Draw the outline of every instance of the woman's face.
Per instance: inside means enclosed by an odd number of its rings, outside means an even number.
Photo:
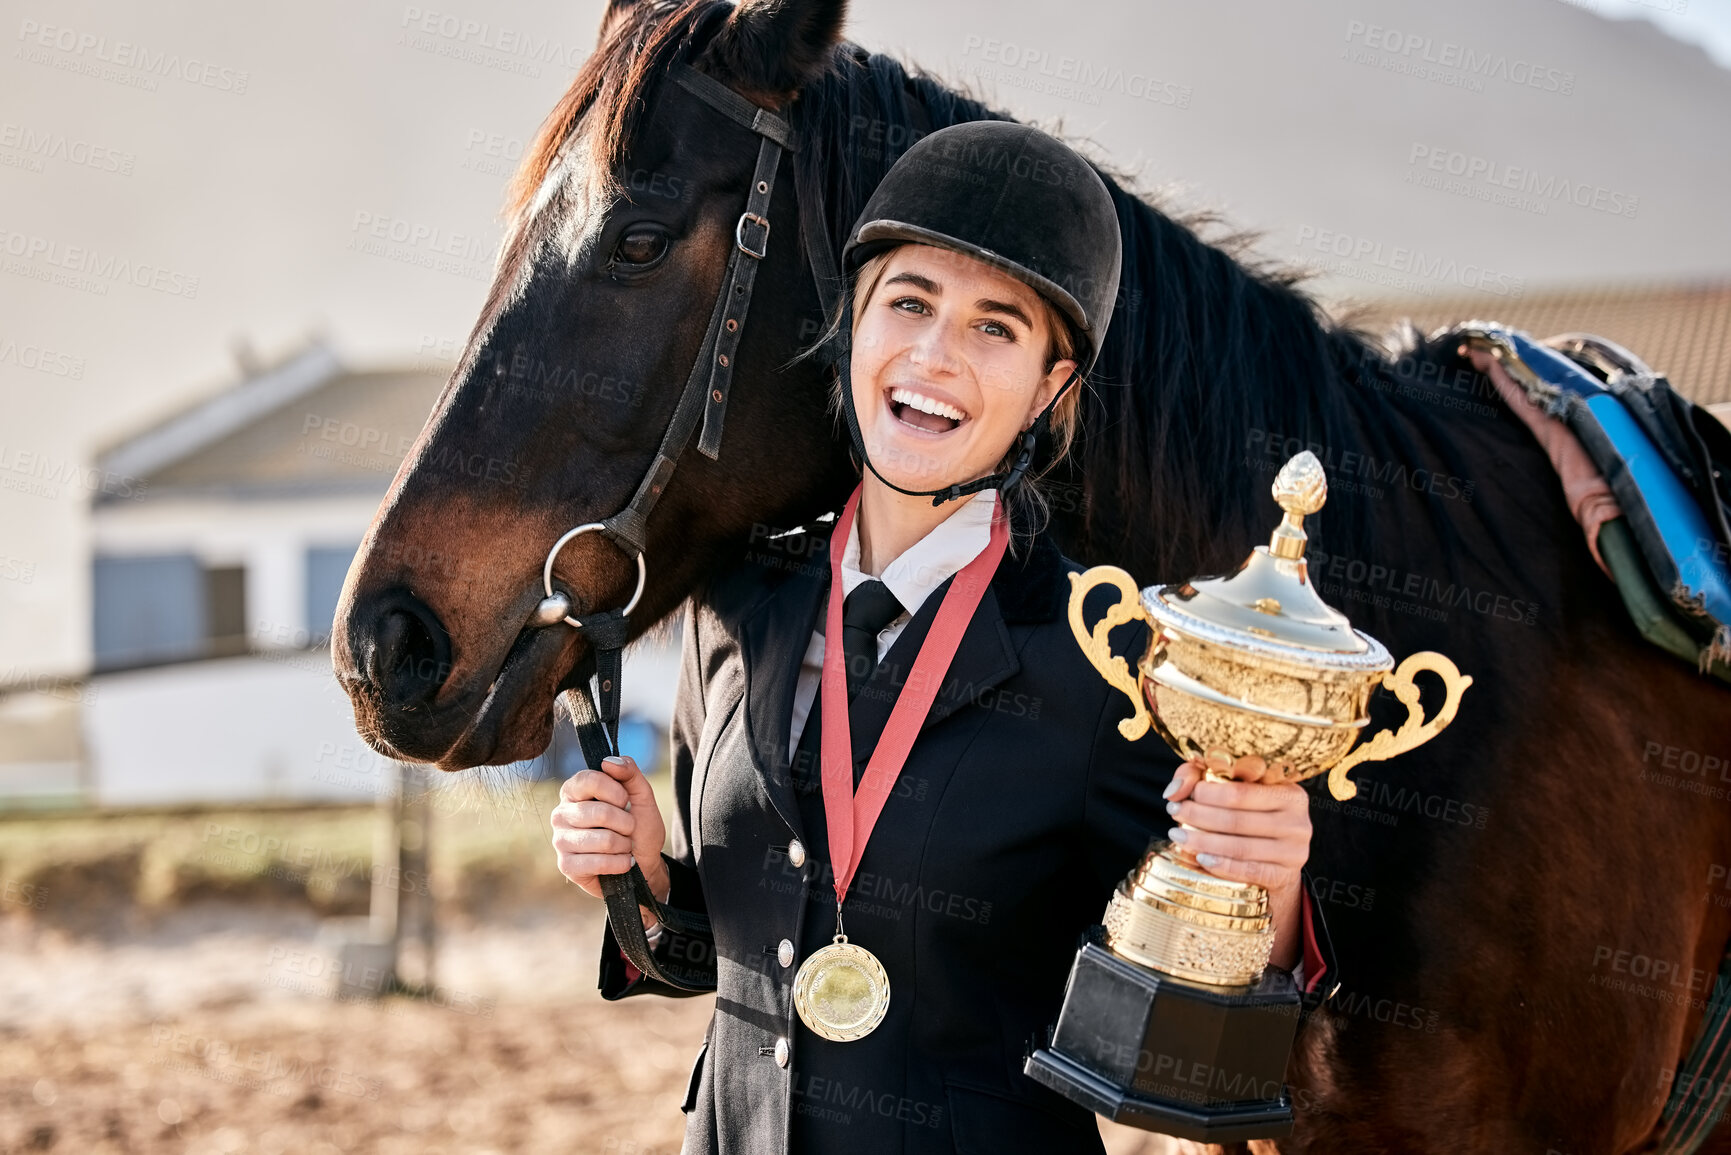
[[[889,480],[904,488],[930,490],[992,473],[1019,436],[1053,398],[1077,363],[1064,358],[1047,371],[1045,361],[1051,338],[1041,297],[1024,283],[969,256],[940,247],[911,243],[894,248],[869,300],[854,306],[860,311],[850,362],[853,400],[871,464]]]

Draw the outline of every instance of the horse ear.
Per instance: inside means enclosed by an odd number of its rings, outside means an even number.
[[[703,53],[702,62],[748,91],[788,99],[821,71],[842,37],[847,0],[738,0],[734,11]]]

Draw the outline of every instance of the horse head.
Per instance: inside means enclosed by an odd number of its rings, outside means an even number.
[[[649,472],[694,365],[736,247],[762,251],[750,313],[737,335],[736,367],[718,455],[674,445],[677,464],[642,531],[647,578],[630,616],[635,637],[676,608],[693,587],[759,524],[794,525],[824,508],[848,479],[846,447],[829,416],[821,368],[792,357],[821,327],[820,295],[802,255],[794,181],[775,181],[765,230],[736,233],[759,155],[760,135],[669,77],[686,64],[728,88],[739,109],[784,108],[839,42],[844,0],[807,3],[615,0],[603,21],[599,44],[528,150],[507,210],[508,229],[489,294],[452,377],[395,478],[348,572],[331,647],[337,677],[353,701],[359,733],[384,754],[454,769],[533,758],[550,743],[555,697],[593,672],[592,649],[575,629],[534,624],[549,548],[571,527],[602,520],[626,507]],[[603,534],[588,533],[559,550],[551,578],[577,614],[624,605],[638,587],[637,559]]]

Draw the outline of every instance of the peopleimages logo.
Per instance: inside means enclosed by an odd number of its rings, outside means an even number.
[[[575,71],[587,54],[587,48],[578,42],[566,43],[552,37],[451,13],[406,6],[402,14],[398,43],[414,50],[539,79],[543,63]]]
[[[85,490],[88,494],[121,499],[134,499],[143,496],[148,486],[147,481],[87,466],[71,458],[58,458],[43,452],[26,450],[0,443],[0,488],[46,497],[58,497],[62,486]]]
[[[1373,482],[1395,488],[1471,503],[1475,492],[1475,481],[1408,464],[1391,458],[1380,459],[1366,452],[1351,449],[1337,454],[1334,447],[1271,430],[1252,428],[1246,435],[1247,463],[1280,467],[1298,453],[1307,450],[1319,457],[1329,477],[1330,486],[1355,479],[1361,482]]]
[[[971,34],[964,40],[963,55],[997,67],[990,74],[1001,83],[1098,104],[1100,93],[1109,93],[1187,110],[1193,93],[1191,86],[1162,79],[1145,72],[1063,54],[1053,55],[1047,48],[1019,45],[1013,42]]]
[[[175,52],[157,49],[61,25],[50,25],[27,19],[21,21],[17,38],[22,44],[18,57],[72,72],[82,72],[154,92],[157,78],[177,79],[190,84],[240,95],[246,94],[250,72],[221,66]],[[140,75],[127,76],[113,71],[121,68]]]
[[[1570,71],[1544,66],[1497,51],[1480,51],[1452,41],[1438,41],[1430,36],[1349,19],[1345,38],[1349,45],[1388,54],[1423,78],[1443,80],[1447,77],[1430,75],[1416,66],[1425,65],[1479,81],[1497,80],[1563,95],[1572,95],[1575,84],[1575,74]],[[1372,59],[1356,62],[1376,64],[1380,62]]]
[[[12,365],[23,369],[76,380],[83,378],[86,365],[85,358],[34,343],[21,342],[9,336],[0,336],[0,365]]]
[[[58,283],[105,295],[108,283],[122,282],[173,296],[197,298],[200,281],[198,277],[146,262],[141,262],[86,246],[65,244],[55,239],[10,230],[0,224],[0,254],[9,259],[3,266],[5,272]]]
[[[36,171],[43,171],[43,160],[54,160],[73,165],[125,176],[132,176],[136,159],[134,155],[110,146],[70,136],[64,133],[8,122],[0,123],[0,164]]]
[[[458,232],[420,221],[357,209],[345,247],[352,251],[483,282],[490,282],[495,243],[480,234]]]
[[[1328,552],[1313,544],[1307,551],[1307,570],[1318,591],[1329,597],[1353,601],[1439,621],[1448,621],[1450,610],[1461,609],[1489,618],[1532,626],[1538,624],[1538,603],[1460,581],[1412,572],[1388,565]]]
[[[1352,275],[1352,266],[1367,264],[1373,268],[1422,280],[1444,281],[1466,288],[1515,299],[1524,297],[1525,279],[1473,262],[1459,262],[1455,258],[1427,253],[1420,249],[1397,245],[1385,246],[1381,241],[1309,225],[1300,225],[1294,245],[1337,258],[1338,262],[1312,262],[1325,271]],[[1423,291],[1431,291],[1429,286],[1413,286]]]
[[[1551,203],[1560,201],[1582,208],[1633,219],[1638,211],[1639,197],[1585,181],[1575,180],[1533,168],[1513,165],[1454,149],[1414,142],[1409,152],[1409,167],[1403,182],[1504,204],[1540,215],[1547,215]]]

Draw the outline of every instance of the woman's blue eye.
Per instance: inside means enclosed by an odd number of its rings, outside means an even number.
[[[1003,336],[1014,339],[1014,333],[1008,326],[1001,322],[995,321],[988,321],[983,324],[994,328]]]
[[[925,304],[917,298],[911,297],[903,297],[893,300],[890,304],[892,308],[900,309],[905,304],[911,304],[923,310]]]

